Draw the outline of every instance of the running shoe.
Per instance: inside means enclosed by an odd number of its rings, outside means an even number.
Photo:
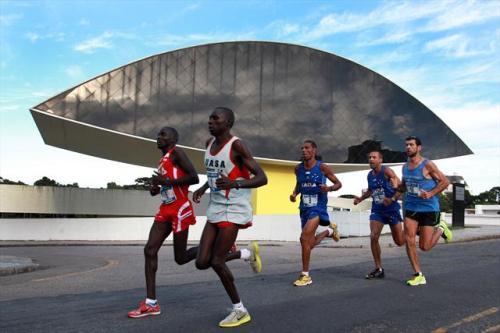
[[[381,279],[385,277],[385,273],[383,269],[381,268],[377,268],[365,276],[366,279]]]
[[[337,242],[340,240],[340,235],[338,231],[337,225],[334,223],[330,223],[330,226],[329,226],[332,230],[333,231],[331,236],[334,241]]]
[[[262,263],[261,258],[259,252],[259,247],[257,242],[253,241],[252,243],[251,241],[251,255],[249,261],[250,264],[252,268],[255,273],[260,273],[262,270]]]
[[[426,284],[426,280],[424,275],[421,273],[415,273],[413,277],[405,282],[409,286],[413,286],[424,285]]]
[[[309,276],[302,274],[301,274],[298,279],[294,282],[294,286],[306,286],[312,284],[312,278]]]
[[[249,322],[251,321],[251,317],[246,309],[241,310],[239,309],[232,309],[228,316],[219,323],[219,326],[225,328],[236,327]]]
[[[144,300],[139,303],[139,307],[135,310],[128,312],[128,317],[131,318],[139,318],[152,315],[159,315],[161,312],[160,307],[158,303],[154,306],[148,305]]]
[[[438,223],[438,228],[441,228],[443,231],[441,237],[443,237],[446,243],[448,243],[452,241],[453,235],[452,231],[449,228],[444,220],[440,220],[439,225]]]

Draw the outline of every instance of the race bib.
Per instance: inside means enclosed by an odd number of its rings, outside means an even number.
[[[317,206],[318,202],[318,195],[314,194],[315,195],[309,195],[303,194],[302,197],[302,201],[304,206],[307,207],[313,207]]]
[[[419,184],[416,182],[406,181],[406,186],[408,195],[415,196],[419,197],[420,191]]]
[[[385,197],[385,193],[383,188],[378,188],[372,192],[372,196],[373,200],[376,204],[383,204],[383,202]]]
[[[160,191],[160,195],[162,203],[165,204],[169,204],[175,201],[176,200],[176,196],[172,186],[162,186]]]
[[[216,187],[216,181],[219,177],[219,173],[216,171],[207,171],[207,181],[210,188],[212,192],[219,191],[221,190]]]

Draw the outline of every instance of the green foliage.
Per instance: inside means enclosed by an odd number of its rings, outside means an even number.
[[[75,182],[71,184],[66,184],[66,185],[58,183],[58,182],[45,176],[40,179],[34,182],[33,186],[44,186],[63,187],[68,187],[79,188],[79,187],[78,183]]]
[[[16,181],[12,181],[8,179],[0,177],[0,184],[11,185],[26,185],[26,184],[20,181],[14,182]]]

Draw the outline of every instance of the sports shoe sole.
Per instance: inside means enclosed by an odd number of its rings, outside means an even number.
[[[224,328],[228,328],[237,327],[243,324],[247,323],[251,321],[251,316],[248,314],[246,315],[235,323],[231,323],[223,324],[219,323],[219,327]]]
[[[296,284],[295,281],[293,285],[297,287],[302,287],[307,286],[312,284],[312,280],[304,284]]]
[[[149,312],[137,315],[132,315],[128,314],[128,317],[131,318],[135,319],[136,318],[142,318],[148,316],[153,316],[161,314],[161,311],[156,311],[158,312]]]

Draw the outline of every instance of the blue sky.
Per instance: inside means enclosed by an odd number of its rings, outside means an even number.
[[[203,43],[237,40],[261,40],[294,43],[313,47],[345,57],[380,73],[420,100],[450,126],[476,154],[436,162],[446,174],[462,174],[475,194],[500,184],[500,1],[244,1],[195,1],[191,2],[137,1],[11,1],[0,0],[0,176],[31,183],[45,175],[64,183],[77,182],[82,186],[105,187],[107,182],[132,183],[135,178],[151,174],[151,170],[96,158],[44,145],[28,109],[65,89],[124,64],[154,54]],[[365,172],[338,175],[345,185],[342,193],[358,193],[365,184]]]

